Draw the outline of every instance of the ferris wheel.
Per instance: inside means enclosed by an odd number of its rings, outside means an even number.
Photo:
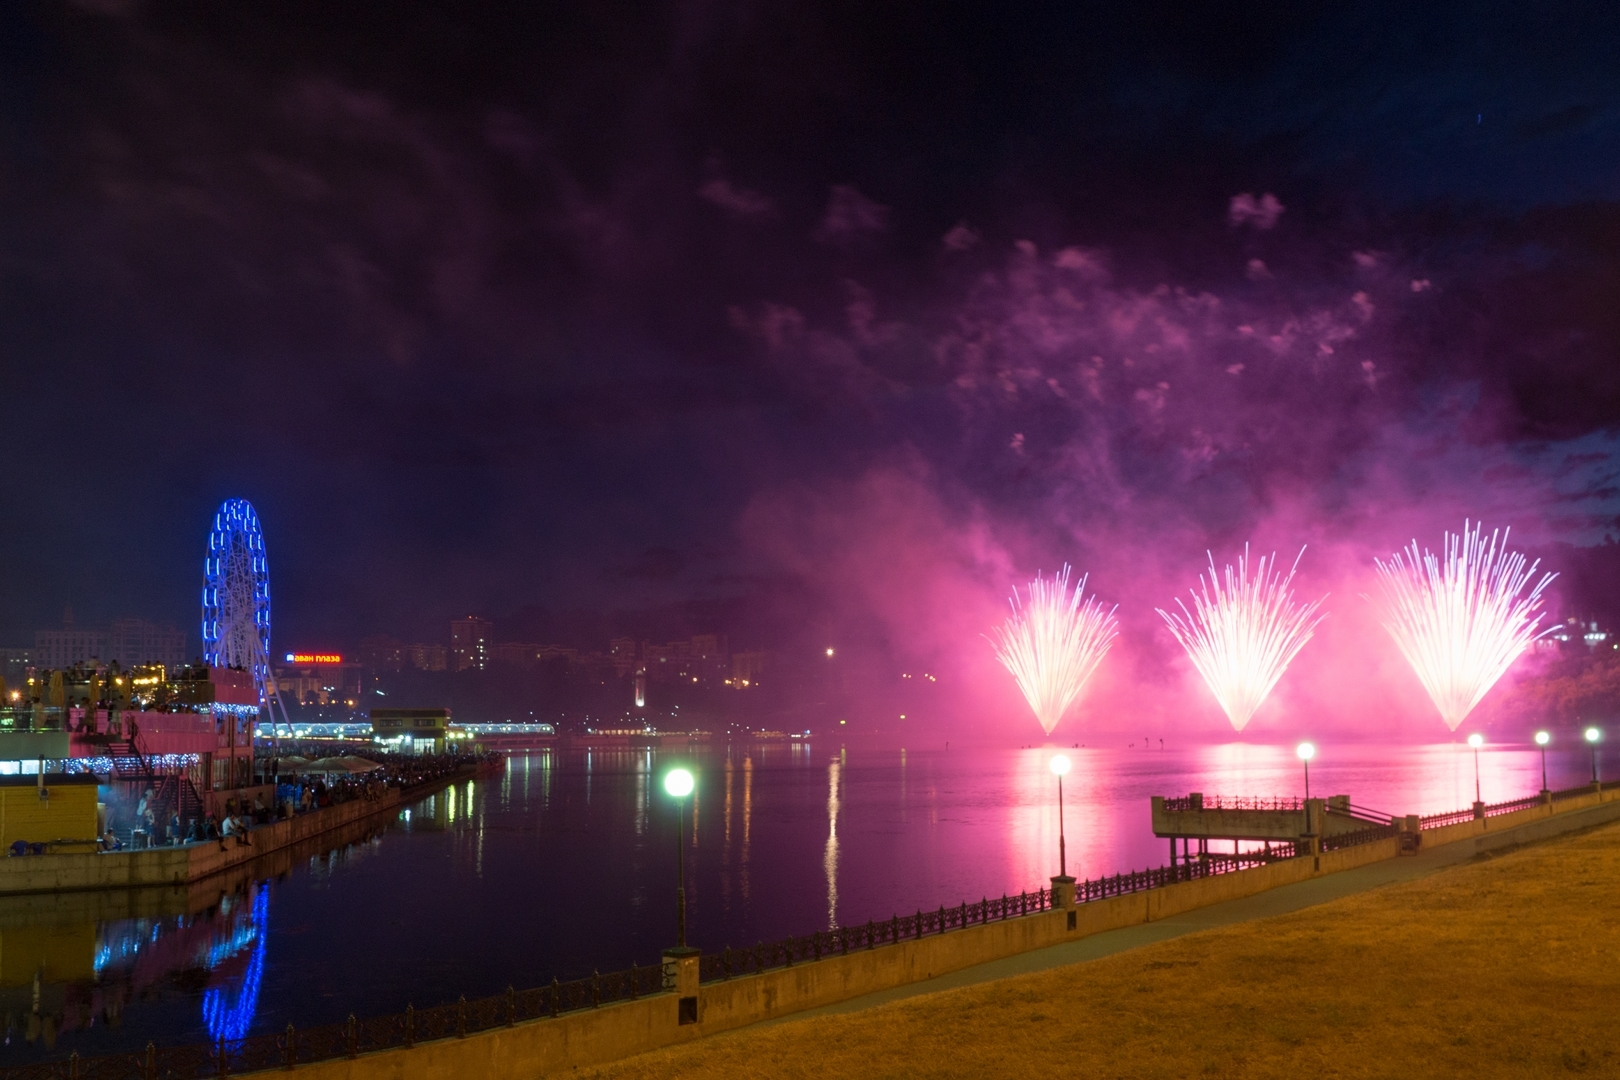
[[[205,578],[202,601],[202,637],[205,662],[214,667],[234,667],[251,672],[262,704],[265,700],[271,627],[268,567],[259,520],[250,502],[234,498],[225,502],[216,514],[204,566]]]

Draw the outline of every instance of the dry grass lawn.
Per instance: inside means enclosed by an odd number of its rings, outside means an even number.
[[[645,1054],[582,1074],[601,1078],[692,1077],[986,1077],[1494,1077],[1620,1076],[1620,825],[1439,872],[1423,880],[1361,894],[1290,915],[1204,932],[1083,964],[915,998],[868,1010],[719,1035],[674,1049]]]

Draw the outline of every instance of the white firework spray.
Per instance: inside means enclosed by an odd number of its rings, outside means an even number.
[[[1466,522],[1461,535],[1445,532],[1442,556],[1420,549],[1416,540],[1386,561],[1375,560],[1382,591],[1381,615],[1383,624],[1413,668],[1448,727],[1454,732],[1529,644],[1537,638],[1542,592],[1556,575],[1548,572],[1526,593],[1540,562],[1527,563],[1523,554],[1507,550],[1508,531],[1484,536],[1482,524]]]
[[[998,630],[993,644],[998,658],[1013,675],[1044,730],[1049,735],[1081,691],[1118,634],[1114,608],[1105,609],[1095,597],[1082,598],[1087,579],[1084,575],[1073,589],[1069,589],[1070,567],[1066,564],[1051,581],[1038,577],[1028,586],[1027,599],[1021,602],[1016,589],[1010,601],[1013,613]]]
[[[1157,609],[1194,664],[1237,732],[1242,731],[1326,613],[1317,613],[1326,597],[1306,604],[1294,601],[1291,584],[1304,548],[1285,577],[1276,569],[1276,556],[1259,558],[1256,574],[1250,578],[1247,545],[1235,568],[1228,563],[1223,576],[1217,574],[1211,553],[1207,578],[1200,577],[1200,589],[1192,591],[1193,609],[1179,599],[1180,615]]]

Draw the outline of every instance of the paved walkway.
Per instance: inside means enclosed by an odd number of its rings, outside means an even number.
[[[1489,852],[1591,828],[1620,819],[1620,802],[1612,802],[1575,813],[1548,818],[1496,833],[1425,850],[1414,856],[1394,858],[1284,886],[1247,897],[1192,910],[1157,921],[1114,930],[960,970],[930,979],[765,1021],[739,1030],[751,1030],[823,1015],[853,1012],[903,999],[1087,961],[1207,929],[1289,913],[1360,892],[1421,878]]]

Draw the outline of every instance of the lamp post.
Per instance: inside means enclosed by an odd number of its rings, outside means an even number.
[[[1550,734],[1545,730],[1535,733],[1535,741],[1540,749],[1541,756],[1542,784],[1542,794],[1549,792],[1546,767],[1546,748],[1550,741]]]
[[[1591,747],[1592,761],[1592,784],[1599,784],[1598,744],[1602,736],[1602,732],[1596,726],[1586,728],[1584,735]]]
[[[1484,742],[1483,736],[1477,732],[1468,736],[1467,742],[1473,751],[1476,779],[1476,805],[1482,803],[1480,780],[1479,752]]]
[[[1303,763],[1304,771],[1305,799],[1309,801],[1309,761],[1314,757],[1316,750],[1315,745],[1308,741],[1300,743],[1296,749],[1296,754]]]
[[[1053,756],[1049,763],[1049,768],[1057,778],[1058,784],[1058,800],[1060,831],[1060,876],[1067,879],[1066,864],[1066,844],[1064,831],[1063,808],[1063,776],[1071,769],[1071,760],[1065,755],[1059,754]]]
[[[677,814],[677,851],[678,859],[677,916],[678,920],[677,947],[686,948],[686,910],[684,886],[684,800],[694,789],[694,780],[691,772],[683,768],[676,768],[665,774],[664,785],[666,792],[676,800]]]

